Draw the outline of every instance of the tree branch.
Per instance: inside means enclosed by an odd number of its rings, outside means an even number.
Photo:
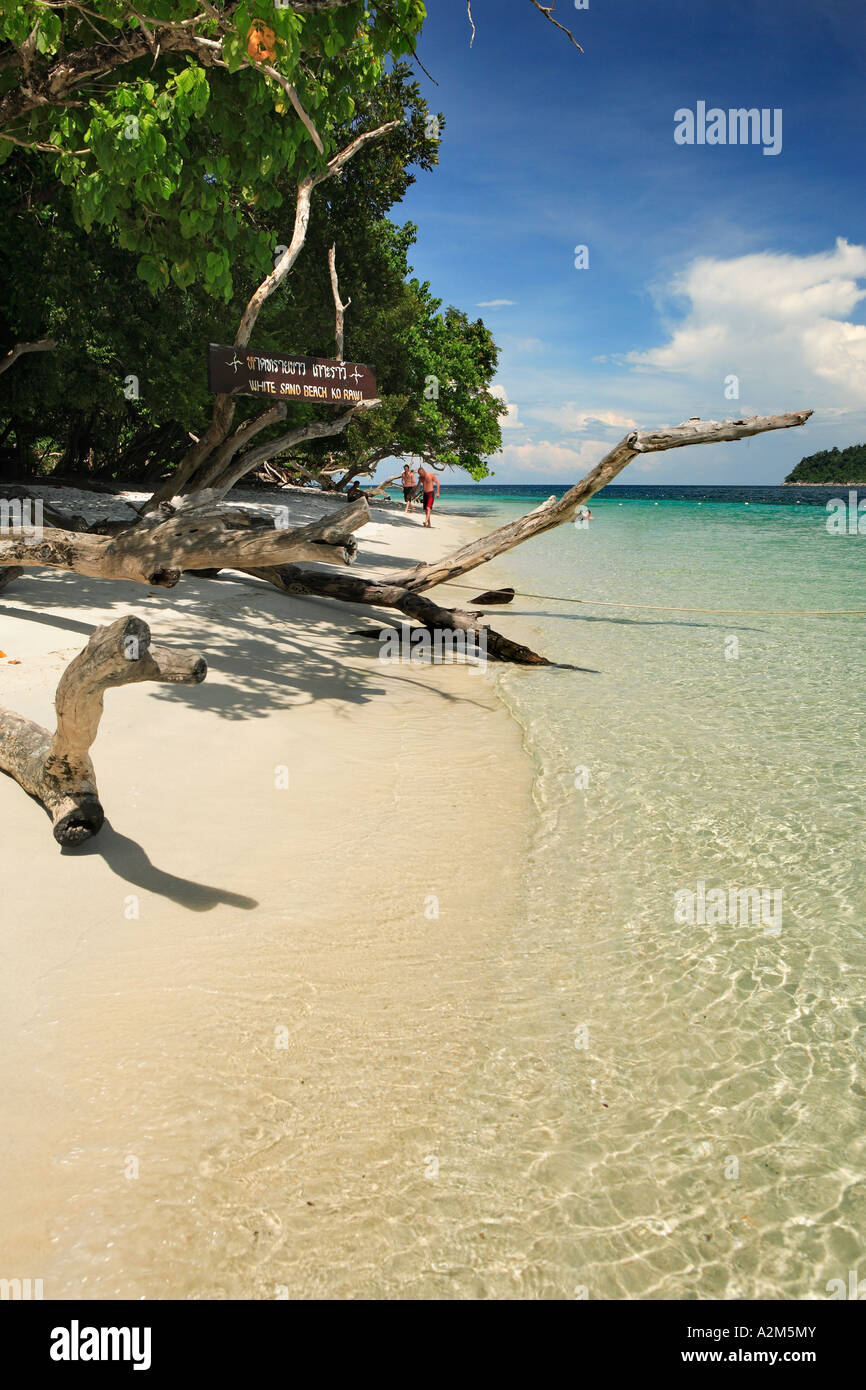
[[[20,84],[0,97],[0,128],[37,107],[65,105],[69,96],[86,80],[111,72],[152,52],[148,37],[142,29],[119,35],[115,42],[103,43],[57,57],[40,75],[32,71]],[[220,44],[214,49],[207,48],[201,39],[186,28],[162,24],[153,34],[162,52],[194,52],[203,66],[213,65],[220,57]]]
[[[555,7],[555,0],[548,6],[544,6],[537,0],[531,0],[531,2],[537,10],[543,14],[552,24],[566,34],[573,45],[580,51],[584,51],[581,46],[574,37],[570,30],[553,18],[552,12]]]
[[[552,497],[533,511],[432,564],[421,565],[394,577],[393,582],[417,591],[429,588],[465,573],[528,539],[573,519],[578,507],[611,481],[639,454],[696,444],[730,441],[773,430],[802,426],[812,413],[810,409],[782,415],[721,422],[690,420],[674,428],[643,433],[633,432],[624,437],[586,476],[559,499]]]
[[[57,344],[55,339],[45,339],[31,342],[17,343],[0,362],[0,374],[9,369],[20,356],[30,353],[54,350]]]
[[[294,86],[273,66],[264,64],[258,64],[259,69],[276,81],[286,92],[296,112],[307,129],[316,147],[320,153],[324,153],[324,146],[320,136],[312,120],[304,108]]]
[[[294,428],[283,435],[247,451],[215,484],[218,494],[223,497],[238,481],[261,463],[308,440],[326,437],[342,433],[360,411],[376,408],[381,404],[379,399],[358,402],[341,415],[327,420],[317,421]]]
[[[352,157],[367,144],[399,126],[401,122],[394,120],[359,135],[329,161],[324,171],[301,182],[298,187],[294,227],[290,243],[270,274],[263,280],[249,300],[240,321],[234,344],[237,349],[246,349],[262,306],[292,269],[305,243],[309,222],[312,191],[321,182],[341,171]],[[235,406],[232,395],[218,394],[215,398],[211,423],[202,437],[184,457],[170,477],[155,492],[144,508],[150,510],[163,501],[169,500],[183,489],[212,451],[222,443],[232,423]]]
[[[345,310],[351,305],[351,298],[344,303],[340,299],[339,286],[336,265],[336,251],[335,244],[332,244],[328,254],[328,261],[331,285],[335,308],[335,333],[336,355],[337,360],[342,362],[344,358],[344,318]]]

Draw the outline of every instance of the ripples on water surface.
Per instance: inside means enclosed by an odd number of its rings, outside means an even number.
[[[518,600],[500,626],[556,659],[598,672],[508,670],[499,681],[536,765],[537,820],[526,877],[526,909],[501,964],[503,1051],[487,1068],[492,1086],[507,1084],[521,1118],[519,1179],[511,1195],[525,1215],[527,1256],[542,1255],[533,1278],[542,1293],[563,1295],[582,1285],[590,1297],[825,1298],[828,1279],[865,1273],[864,1000],[866,902],[861,841],[866,797],[863,720],[866,649],[862,617],[823,618],[665,612]],[[590,529],[563,527],[514,552],[507,561],[517,587],[531,592],[694,608],[763,609],[866,609],[866,537],[833,537],[813,507],[623,502],[597,500]],[[783,916],[778,936],[758,924],[688,925],[674,921],[675,892],[711,887],[782,890]],[[589,771],[586,790],[574,786],[579,766]]]

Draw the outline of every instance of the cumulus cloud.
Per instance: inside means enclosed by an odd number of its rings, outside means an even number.
[[[618,411],[598,409],[592,410],[580,409],[575,402],[567,402],[559,406],[549,407],[544,410],[544,419],[570,432],[582,433],[589,429],[596,433],[601,426],[624,430],[637,429],[637,423],[633,418]]]
[[[516,475],[538,474],[549,481],[561,477],[566,481],[576,482],[597,463],[609,451],[610,443],[598,440],[586,440],[577,445],[572,445],[543,441],[504,445],[501,455],[497,455],[495,463],[497,473],[503,468]]]
[[[501,400],[507,407],[507,414],[499,417],[500,427],[504,429],[522,427],[518,417],[518,405],[508,400],[505,388],[497,384],[490,388],[491,394]]]
[[[771,410],[799,402],[804,391],[814,406],[846,410],[861,407],[866,369],[866,326],[851,321],[851,316],[866,297],[866,248],[838,238],[834,250],[808,256],[766,252],[723,260],[704,257],[693,261],[667,288],[686,304],[683,318],[671,327],[669,341],[646,352],[627,354],[625,361],[640,372],[675,373],[711,386],[733,374],[739,378],[740,393],[752,401],[759,399]]]
[[[509,307],[514,306],[516,302],[509,299],[501,298],[487,301],[481,301],[476,304],[476,307],[489,308]]]

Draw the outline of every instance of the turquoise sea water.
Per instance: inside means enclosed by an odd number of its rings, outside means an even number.
[[[478,590],[508,581],[521,592],[491,623],[563,665],[552,669],[496,668],[499,691],[522,728],[535,769],[535,818],[518,919],[497,963],[501,1042],[477,1076],[478,1095],[509,1099],[509,1129],[490,1145],[489,1197],[500,1205],[522,1296],[613,1298],[827,1298],[829,1280],[866,1277],[866,879],[862,850],[866,789],[863,692],[866,664],[864,616],[799,616],[790,610],[866,609],[866,535],[830,535],[823,503],[837,488],[798,506],[792,488],[771,504],[740,488],[732,501],[661,499],[613,491],[593,500],[590,527],[559,527],[463,581]],[[442,507],[477,513],[490,528],[536,505],[551,489],[532,496],[443,494]],[[763,917],[739,891],[765,892]],[[458,604],[470,593],[441,587],[436,596]],[[696,904],[716,888],[711,914]],[[583,604],[520,595],[572,596]],[[687,610],[789,610],[719,613]],[[506,806],[478,812],[505,817]]]

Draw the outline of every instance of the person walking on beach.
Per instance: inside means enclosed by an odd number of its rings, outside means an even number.
[[[411,468],[409,462],[404,465],[401,481],[403,489],[404,501],[404,514],[410,513],[413,509],[413,503],[417,487],[417,482],[415,474]]]
[[[439,498],[440,490],[438,479],[435,474],[429,471],[422,465],[419,469],[419,477],[423,491],[423,501],[425,517],[423,525],[430,528],[431,522],[430,518],[435,498]]]

